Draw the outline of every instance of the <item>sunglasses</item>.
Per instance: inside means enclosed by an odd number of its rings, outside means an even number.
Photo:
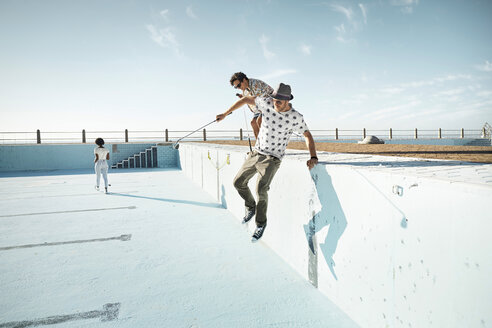
[[[242,82],[243,81],[238,81],[240,82],[236,85],[234,85],[232,86],[236,89],[239,89]]]

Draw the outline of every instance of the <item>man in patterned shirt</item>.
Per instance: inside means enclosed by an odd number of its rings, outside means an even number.
[[[263,116],[263,121],[254,150],[248,156],[234,180],[234,186],[245,201],[246,213],[242,223],[247,223],[256,213],[256,223],[257,227],[252,237],[253,243],[261,238],[265,229],[267,221],[268,190],[272,180],[279,167],[292,132],[296,131],[304,135],[311,158],[306,162],[310,170],[318,163],[314,140],[301,114],[293,108],[289,101],[293,99],[290,86],[281,83],[269,97],[244,96],[225,112],[216,116],[217,121],[221,121],[228,115],[235,110],[246,104],[256,106]],[[248,186],[248,181],[257,173],[259,173],[257,184],[257,203]]]
[[[244,96],[264,96],[271,95],[274,89],[264,82],[260,80],[251,78],[250,80],[245,74],[241,72],[237,72],[232,75],[230,82],[233,87],[242,91],[242,95],[240,94],[235,94],[241,98]],[[258,139],[258,135],[262,120],[260,112],[255,104],[248,104],[249,108],[255,114],[251,122],[251,125],[256,139]]]

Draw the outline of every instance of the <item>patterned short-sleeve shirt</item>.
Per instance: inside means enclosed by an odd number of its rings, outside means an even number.
[[[243,95],[246,96],[267,96],[272,94],[274,90],[273,89],[273,88],[266,83],[260,80],[256,79],[248,79],[248,87],[243,91]],[[248,105],[251,111],[255,114],[259,112],[257,108],[257,106],[252,105]]]
[[[259,132],[258,139],[255,146],[255,150],[259,153],[266,155],[271,155],[281,159],[283,158],[286,148],[293,131],[303,134],[309,130],[302,115],[293,108],[285,112],[277,112],[274,108],[273,98],[269,97],[257,97],[255,101],[257,108],[261,111],[263,118],[261,128]]]

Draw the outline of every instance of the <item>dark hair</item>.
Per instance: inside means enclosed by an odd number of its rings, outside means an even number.
[[[248,79],[246,75],[244,73],[240,72],[236,72],[231,76],[230,83],[231,85],[235,85],[232,83],[236,80],[239,80],[237,81],[241,82],[245,79]]]
[[[95,141],[96,144],[101,147],[103,146],[105,142],[104,141],[102,138],[97,138]]]

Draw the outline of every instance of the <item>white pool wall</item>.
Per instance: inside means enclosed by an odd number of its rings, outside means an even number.
[[[409,174],[403,169],[400,173],[351,164],[349,159],[342,164],[330,163],[331,154],[319,154],[320,161],[325,162],[309,172],[304,162],[309,158],[307,152],[295,151],[285,157],[272,183],[269,194],[268,225],[262,240],[299,273],[316,286],[362,327],[492,327],[492,249],[489,234],[492,226],[490,206],[492,191],[491,185],[458,182],[448,179],[438,179]],[[240,220],[244,213],[244,203],[231,183],[246,157],[247,147],[184,143],[179,150],[181,168],[190,179],[217,199]],[[256,176],[250,182],[250,187],[255,195]],[[249,226],[250,232],[254,227],[253,221]],[[421,161],[424,169],[427,161]]]

